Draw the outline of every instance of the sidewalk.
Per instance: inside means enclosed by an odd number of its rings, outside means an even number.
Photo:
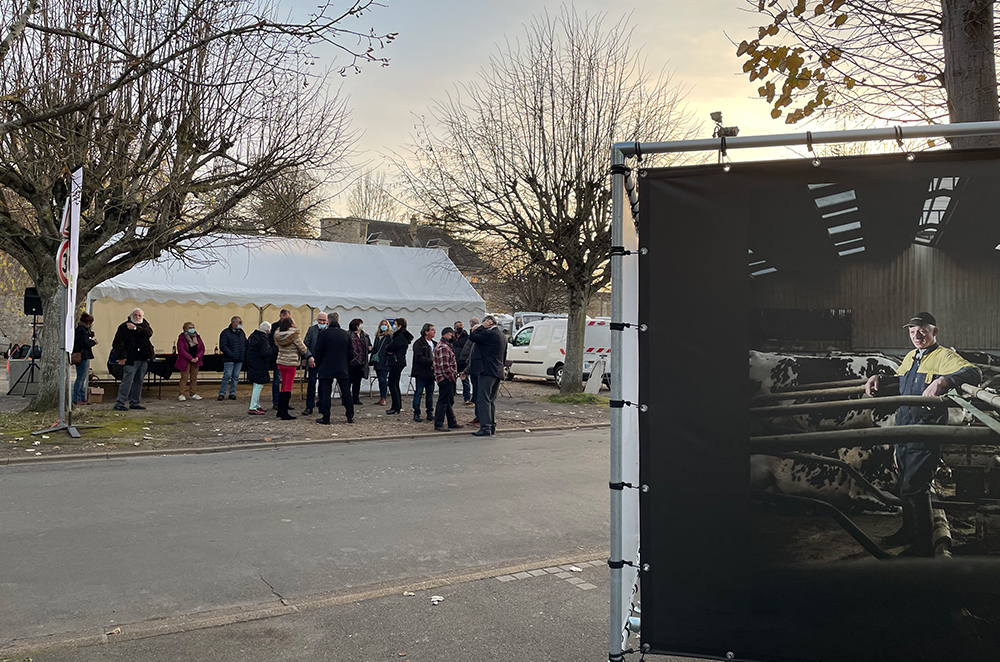
[[[23,397],[19,395],[7,395],[9,386],[5,370],[0,370],[0,413],[14,413],[19,412],[27,406],[32,397]]]
[[[180,660],[211,660],[215,662],[272,662],[304,660],[322,662],[479,660],[483,662],[525,660],[607,660],[609,572],[603,560],[547,567],[420,590],[404,596],[402,590],[376,597],[345,596],[331,606],[317,606],[279,616],[206,628],[195,619],[186,631],[115,642],[143,629],[151,635],[156,632],[155,621],[132,628],[122,625],[121,634],[111,634],[104,644],[31,654],[32,662],[94,662],[112,660],[130,660],[140,662],[176,662]],[[438,605],[431,604],[432,595],[444,598]]]

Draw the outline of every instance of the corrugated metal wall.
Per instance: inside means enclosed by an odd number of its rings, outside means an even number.
[[[960,264],[941,251],[925,246],[913,245],[892,262],[880,263],[857,261],[832,277],[809,281],[793,278],[780,272],[760,277],[751,282],[752,307],[764,309],[845,309],[853,312],[853,349],[895,349],[912,347],[902,326],[915,312],[930,311],[938,321],[940,343],[966,350],[1000,350],[1000,258],[974,265]]]

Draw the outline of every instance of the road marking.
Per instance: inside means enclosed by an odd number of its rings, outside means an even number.
[[[350,588],[295,599],[285,598],[285,605],[276,600],[187,614],[176,615],[120,625],[120,631],[109,635],[104,628],[93,628],[88,630],[0,642],[0,659],[61,649],[93,646],[141,639],[270,618],[309,610],[355,603],[390,596],[493,578],[511,582],[520,573],[532,578],[530,571],[584,564],[608,557],[608,549],[592,549],[561,556],[492,564],[419,578],[410,578]]]

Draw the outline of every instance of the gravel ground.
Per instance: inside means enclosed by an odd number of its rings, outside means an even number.
[[[175,384],[164,385],[161,398],[156,388],[144,390],[142,404],[148,408],[143,411],[116,412],[112,410],[116,389],[108,384],[103,403],[81,407],[73,412],[73,424],[102,426],[94,429],[81,429],[82,438],[73,440],[65,431],[33,436],[30,432],[50,426],[56,417],[52,414],[14,413],[27,404],[26,399],[0,395],[0,458],[103,452],[193,448],[312,439],[348,440],[374,437],[433,433],[433,423],[412,421],[412,396],[403,396],[404,409],[400,415],[385,415],[386,406],[376,406],[377,397],[361,395],[362,405],[356,407],[355,424],[347,425],[342,406],[335,400],[329,427],[315,423],[318,414],[300,416],[304,406],[304,393],[296,382],[291,400],[297,420],[285,421],[277,420],[272,410],[262,417],[247,414],[251,385],[239,385],[236,400],[216,401],[218,386],[209,382],[198,385],[203,400],[177,401]],[[572,427],[576,425],[608,423],[610,417],[607,405],[554,404],[545,399],[558,393],[555,383],[519,379],[504,383],[497,401],[498,430],[521,430],[544,426]],[[466,425],[474,417],[474,407],[459,404],[455,408],[458,421]],[[267,409],[271,406],[269,388],[265,388],[263,399]],[[449,434],[471,433],[477,428],[467,427]]]

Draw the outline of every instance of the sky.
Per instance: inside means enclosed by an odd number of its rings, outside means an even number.
[[[342,84],[342,92],[350,95],[354,127],[363,133],[358,146],[363,160],[376,170],[384,164],[381,155],[393,152],[405,154],[414,130],[414,115],[429,115],[430,107],[458,85],[474,80],[500,44],[524,34],[524,26],[544,11],[557,16],[563,3],[557,0],[383,0],[386,4],[354,22],[359,27],[372,27],[377,32],[398,32],[398,38],[381,53],[391,58],[390,66],[365,65],[360,75],[334,76],[333,84]],[[617,1],[577,0],[573,4],[581,15],[606,14],[606,24],[612,24],[628,14],[634,28],[633,43],[645,56],[648,70],[674,72],[674,83],[690,88],[686,100],[697,119],[704,120],[704,137],[711,137],[710,111],[722,110],[725,125],[739,125],[741,136],[805,131],[803,126],[788,127],[782,120],[771,120],[767,103],[755,97],[760,83],[749,83],[732,44],[755,35],[761,18],[741,0],[621,0]],[[782,149],[730,151],[732,160],[791,157],[803,154],[803,150]],[[331,212],[342,214],[345,196],[333,202]]]

